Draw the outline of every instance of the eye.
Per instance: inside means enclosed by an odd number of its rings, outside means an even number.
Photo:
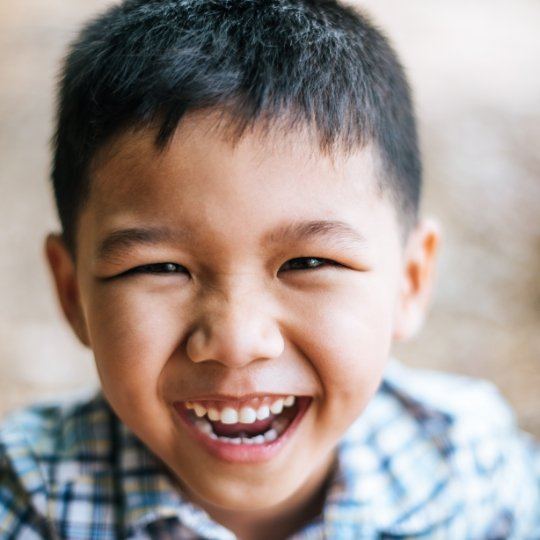
[[[324,267],[325,266],[339,266],[339,264],[334,261],[328,259],[312,257],[298,257],[300,258],[295,258],[288,261],[280,268],[280,271],[297,270],[312,270]]]
[[[164,263],[155,263],[143,265],[136,267],[125,272],[124,275],[135,274],[166,274],[187,273],[187,270],[182,266],[175,263],[168,262]]]

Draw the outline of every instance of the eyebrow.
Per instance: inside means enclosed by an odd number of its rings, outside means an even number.
[[[186,229],[172,229],[168,227],[133,227],[131,228],[119,229],[111,231],[99,244],[97,250],[97,257],[100,259],[113,259],[123,252],[127,252],[134,247],[138,245],[146,245],[150,246],[165,243],[177,243],[185,240],[192,236]]]
[[[262,244],[281,244],[287,242],[297,242],[318,237],[325,237],[346,245],[355,244],[365,244],[365,237],[358,231],[343,221],[335,220],[312,220],[284,224],[269,232],[262,238]],[[127,252],[137,245],[157,245],[161,243],[180,243],[194,237],[187,229],[173,229],[166,227],[134,227],[130,228],[113,230],[99,243],[96,256],[100,259],[113,259],[123,252]]]
[[[311,221],[304,221],[285,224],[270,232],[264,237],[263,243],[278,244],[288,241],[299,241],[319,237],[325,237],[339,242],[345,245],[354,244],[365,244],[366,240],[365,236],[347,223],[337,220],[313,220]]]

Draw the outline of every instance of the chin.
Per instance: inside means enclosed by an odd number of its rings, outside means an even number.
[[[225,510],[241,512],[260,511],[277,506],[289,498],[295,491],[294,486],[284,486],[283,482],[276,482],[275,476],[270,476],[268,484],[264,485],[260,481],[243,482],[238,479],[231,479],[227,481],[210,479],[208,483],[202,484],[182,484],[189,490],[189,494],[197,500],[203,501],[208,505]]]

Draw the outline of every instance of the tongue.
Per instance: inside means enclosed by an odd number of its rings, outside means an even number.
[[[224,436],[234,438],[240,436],[242,433],[249,436],[254,436],[265,432],[269,430],[275,417],[274,415],[270,415],[267,419],[262,420],[258,420],[253,423],[247,424],[242,423],[230,424],[225,424],[219,421],[212,421],[211,423],[215,434],[219,436]]]

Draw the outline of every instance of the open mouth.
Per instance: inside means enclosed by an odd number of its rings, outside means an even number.
[[[311,402],[310,396],[260,396],[244,400],[208,400],[175,402],[174,406],[179,415],[197,439],[203,443],[212,453],[228,461],[257,461],[267,459],[277,453],[299,424]]]

